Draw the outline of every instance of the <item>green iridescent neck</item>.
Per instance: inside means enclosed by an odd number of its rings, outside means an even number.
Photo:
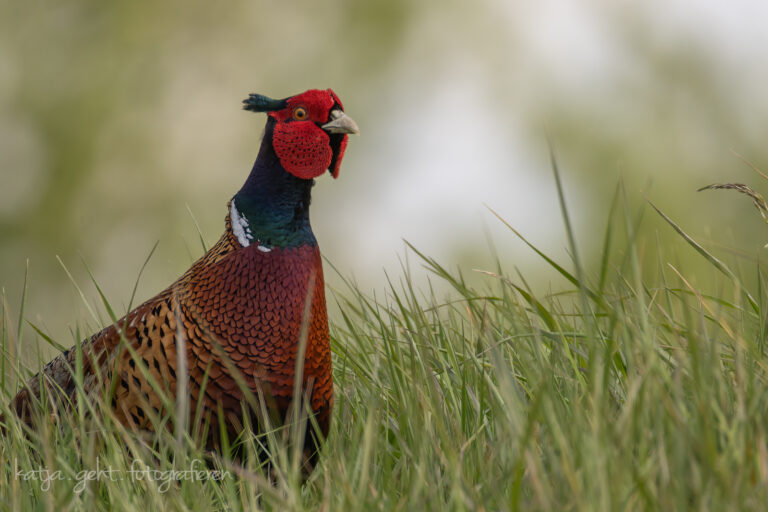
[[[243,246],[255,243],[266,249],[274,247],[294,247],[302,245],[316,245],[316,240],[312,231],[309,218],[309,209],[311,198],[311,191],[314,181],[301,179],[289,173],[283,168],[272,147],[272,136],[274,121],[269,119],[259,154],[248,178],[243,186],[233,199],[233,206],[230,211],[233,232]]]

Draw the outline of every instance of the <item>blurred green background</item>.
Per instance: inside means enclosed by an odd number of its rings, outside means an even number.
[[[695,192],[698,187],[717,181],[736,181],[766,188],[732,149],[767,171],[768,84],[768,9],[763,1],[623,1],[567,2],[351,0],[280,2],[127,2],[3,0],[0,9],[0,283],[17,312],[27,258],[31,264],[27,316],[62,341],[71,341],[66,330],[86,317],[85,308],[56,259],[58,254],[90,296],[96,297],[82,262],[86,262],[114,305],[126,307],[140,266],[157,240],[160,244],[139,285],[137,299],[144,300],[174,280],[201,252],[189,206],[210,245],[220,236],[227,202],[246,178],[258,148],[265,117],[240,111],[240,100],[253,91],[281,98],[311,88],[333,87],[363,132],[350,142],[339,180],[321,177],[314,192],[313,225],[325,256],[366,291],[385,284],[384,267],[395,276],[404,253],[403,238],[450,267],[486,268],[492,265],[486,238],[492,238],[508,269],[515,266],[538,286],[548,288],[551,276],[539,275],[544,265],[486,210],[488,204],[536,244],[567,262],[566,242],[549,162],[547,136],[556,146],[580,246],[588,263],[596,260],[613,191],[622,178],[630,201],[639,205],[646,196],[717,254],[730,249],[754,258],[767,240],[764,226],[747,199],[725,192]],[[644,228],[648,240],[674,244],[680,240],[649,211]],[[677,258],[685,265],[698,265],[696,253],[682,248]],[[326,267],[329,283],[340,282]]]

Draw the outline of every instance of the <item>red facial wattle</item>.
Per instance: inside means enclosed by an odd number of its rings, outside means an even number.
[[[344,155],[347,144],[348,139],[348,135],[344,134],[339,140],[337,149],[334,146],[334,140],[338,135],[331,135],[331,146],[333,150],[333,155],[330,166],[330,170],[331,174],[334,179],[338,177],[341,163],[342,159]]]
[[[322,174],[330,165],[333,155],[329,141],[329,135],[311,121],[279,123],[275,126],[273,138],[273,147],[285,170],[302,179],[312,179]]]

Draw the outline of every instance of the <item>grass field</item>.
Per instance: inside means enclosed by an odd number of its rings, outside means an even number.
[[[744,282],[737,269],[743,262],[721,262],[678,228],[682,239],[708,263],[717,294],[696,289],[697,278],[675,263],[675,254],[641,252],[636,234],[640,213],[625,210],[620,188],[611,215],[604,226],[604,256],[596,272],[584,272],[560,189],[571,261],[557,262],[540,253],[552,270],[569,281],[570,290],[536,297],[520,273],[511,272],[500,254],[497,268],[488,269],[480,286],[469,286],[463,277],[412,249],[432,273],[433,283],[451,287],[450,298],[414,288],[407,268],[375,297],[366,296],[352,284],[328,297],[339,302],[342,314],[332,327],[336,399],[332,430],[316,470],[302,486],[296,455],[268,435],[265,443],[272,447],[274,473],[269,478],[254,461],[241,466],[222,460],[213,467],[222,470],[223,480],[170,476],[169,470],[211,469],[194,461],[206,458],[184,431],[166,432],[152,449],[102,413],[90,419],[76,409],[27,438],[15,423],[0,441],[0,506],[7,510],[535,510],[764,510],[768,501],[768,358],[766,354],[766,279],[758,267],[758,282]],[[24,320],[23,307],[4,309],[2,327],[2,365],[3,409],[16,388],[16,371],[29,375],[14,355],[39,335]],[[657,215],[650,206],[644,214]]]

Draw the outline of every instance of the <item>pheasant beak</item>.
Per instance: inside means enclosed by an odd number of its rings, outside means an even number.
[[[329,133],[344,134],[360,134],[359,129],[355,121],[338,108],[331,111],[331,121],[321,126],[322,129]]]

